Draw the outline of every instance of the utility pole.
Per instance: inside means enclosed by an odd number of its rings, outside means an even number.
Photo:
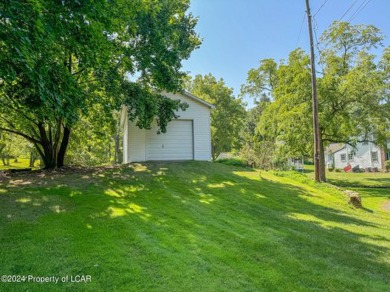
[[[310,42],[311,64],[311,70],[312,92],[312,109],[314,136],[314,154],[315,176],[315,182],[321,182],[320,175],[320,170],[321,172],[320,163],[320,139],[318,112],[317,84],[316,82],[315,59],[313,38],[312,25],[312,18],[310,10],[309,0],[306,0],[306,4],[308,20],[309,36]]]

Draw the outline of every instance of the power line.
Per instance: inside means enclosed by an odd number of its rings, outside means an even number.
[[[318,61],[319,65],[321,65],[322,69],[322,72],[316,71],[317,73],[322,74],[323,74],[324,69],[323,66],[320,61],[321,61],[321,57],[322,49],[320,47],[320,41],[318,39],[317,34],[318,28],[318,24],[315,17],[312,18],[313,22],[313,29],[315,41],[315,45],[318,52]]]
[[[328,1],[329,0],[325,0],[318,10],[317,9],[316,13],[314,13],[313,17],[315,17],[323,7]]]
[[[341,21],[343,18],[352,8],[358,1],[359,0],[355,0],[351,5],[341,17],[340,17],[339,21]]]
[[[298,45],[298,41],[299,42],[302,31],[303,26],[305,18],[305,16],[306,12],[304,12],[302,20],[300,29],[298,37],[296,42],[295,49]]]
[[[364,4],[364,1],[362,4],[354,14],[349,18],[348,22],[349,22],[355,18],[367,5],[370,1],[371,3],[371,0],[367,0]]]
[[[313,30],[316,44],[315,42],[315,44],[317,49],[320,54],[321,52],[321,51],[319,47],[320,42],[318,40],[317,35],[318,25],[316,20],[313,16],[312,21],[313,19]]]

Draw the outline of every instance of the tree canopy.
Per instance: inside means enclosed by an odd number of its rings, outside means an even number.
[[[322,155],[322,164],[324,168],[324,147],[330,143],[348,143],[354,147],[359,140],[371,141],[382,144],[388,136],[390,116],[389,105],[389,48],[385,49],[381,60],[371,53],[371,49],[380,46],[383,36],[377,28],[369,25],[354,25],[344,22],[335,22],[321,35],[321,44],[325,47],[320,53],[319,63],[322,68],[318,78],[319,113]],[[259,119],[257,130],[269,140],[274,140],[285,154],[291,157],[298,156],[311,156],[313,152],[311,100],[310,64],[308,55],[302,49],[296,49],[290,53],[288,59],[277,64],[274,60],[266,59],[261,61],[258,68],[249,70],[247,82],[242,88],[242,92],[256,97],[266,93],[272,98],[272,102],[263,113]]]
[[[88,115],[88,110],[101,103],[107,110],[118,109],[122,103],[128,104],[134,118],[139,118],[139,126],[147,128],[152,116],[157,116],[160,127],[164,130],[168,121],[174,117],[174,110],[183,106],[177,101],[168,100],[154,93],[161,90],[176,91],[180,89],[184,73],[180,71],[182,60],[188,58],[191,52],[200,45],[200,40],[194,30],[197,21],[187,10],[189,6],[189,0],[139,1],[120,0],[76,1],[59,1],[38,0],[34,1],[1,1],[0,9],[0,130],[20,135],[34,144],[42,158],[46,168],[58,167],[62,166],[72,129],[82,115]],[[131,75],[140,77],[137,84],[129,79]]]
[[[239,133],[243,125],[243,121],[246,113],[242,99],[234,97],[232,89],[227,87],[222,79],[217,80],[213,75],[209,74],[204,76],[198,75],[187,83],[187,89],[194,94],[215,106],[211,113],[211,128],[212,154],[213,160],[217,158],[221,152],[230,151],[240,147]]]

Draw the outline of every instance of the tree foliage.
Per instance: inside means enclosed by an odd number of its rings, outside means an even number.
[[[10,166],[10,160],[18,160],[22,156],[26,156],[29,146],[27,142],[21,137],[14,134],[8,133],[0,130],[0,158],[4,166]]]
[[[240,142],[239,135],[246,112],[242,100],[234,97],[232,89],[227,87],[222,79],[218,80],[210,74],[204,76],[200,75],[195,76],[195,78],[189,81],[187,87],[190,92],[215,106],[211,113],[211,129],[212,151],[212,156],[214,160],[218,157],[221,152],[230,151],[240,147]]]
[[[382,59],[379,63],[374,55],[370,53],[372,48],[379,46],[383,37],[378,29],[369,25],[354,25],[344,22],[335,22],[322,35],[321,40],[325,47],[320,56],[320,64],[323,70],[318,78],[319,113],[322,155],[320,156],[324,166],[324,147],[330,143],[348,143],[354,146],[360,140],[372,140],[377,143],[383,144],[388,134],[390,117],[389,104],[389,48],[385,49]],[[269,141],[274,141],[282,152],[290,157],[306,155],[311,156],[313,152],[313,136],[311,110],[311,97],[310,64],[308,55],[302,49],[297,49],[291,52],[287,61],[281,61],[278,65],[273,61],[268,59],[261,61],[259,68],[250,70],[248,74],[247,82],[242,89],[244,94],[269,94],[272,98],[272,102],[259,118],[257,131]]]
[[[117,159],[120,153],[116,153],[117,149],[115,148],[119,129],[120,116],[120,112],[107,110],[104,104],[97,104],[92,108],[90,109],[88,115],[83,115],[73,129],[72,139],[69,144],[69,148],[65,162],[66,164],[91,166],[95,165],[114,164],[119,162]]]
[[[383,37],[378,29],[372,26],[357,25],[341,22],[335,22],[322,35],[321,39],[326,46],[321,55],[321,63],[324,68],[323,77],[319,79],[321,126],[323,141],[328,142],[344,142],[354,144],[357,137],[368,139],[373,133],[375,137],[382,135],[380,127],[389,117],[388,113],[384,110],[386,106],[386,95],[384,91],[384,73],[375,59],[375,55],[369,53],[371,48],[379,46]]]
[[[112,1],[101,0],[95,1],[59,1],[37,0],[35,1],[1,1],[0,6],[0,104],[0,129],[22,136],[33,143],[41,156],[46,168],[62,166],[72,130],[82,115],[87,117],[89,109],[99,104],[104,105],[108,111],[119,108],[122,102],[130,104],[145,127],[150,120],[149,108],[153,108],[152,114],[158,116],[159,124],[163,131],[167,121],[174,117],[174,109],[181,105],[152,93],[160,90],[177,91],[181,86],[181,80],[184,75],[180,70],[182,60],[188,58],[192,50],[199,46],[200,42],[194,30],[196,19],[186,11],[190,2],[186,0],[142,1],[116,0]],[[126,76],[136,74],[140,76],[138,93],[145,92],[142,98],[133,96],[129,87],[136,87]]]

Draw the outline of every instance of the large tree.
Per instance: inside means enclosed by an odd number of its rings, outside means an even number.
[[[187,89],[194,94],[215,106],[211,113],[211,129],[212,151],[212,158],[215,160],[221,152],[230,151],[240,147],[240,142],[239,135],[246,112],[242,99],[235,97],[232,89],[227,87],[222,79],[217,80],[213,75],[209,74],[204,76],[200,75],[195,76],[195,78],[187,82]]]
[[[246,161],[248,165],[252,165],[264,169],[271,169],[275,163],[274,156],[275,146],[273,141],[265,139],[261,133],[257,129],[259,118],[264,114],[265,110],[270,104],[270,98],[266,94],[262,94],[259,100],[255,100],[255,107],[248,110],[244,121],[244,126],[241,131],[240,136],[243,145],[240,151],[240,156]]]
[[[325,181],[324,160],[324,147],[330,143],[347,143],[354,146],[357,142],[371,140],[377,143],[383,143],[388,130],[389,118],[388,79],[388,64],[388,48],[385,52],[381,62],[377,62],[374,55],[370,54],[372,48],[380,45],[382,35],[378,29],[369,25],[353,25],[343,22],[335,22],[324,33],[321,38],[322,44],[326,47],[321,52],[320,64],[323,69],[318,79],[321,155],[322,175],[321,180]],[[259,122],[259,130],[265,136],[270,136],[278,141],[281,149],[290,156],[303,155],[310,155],[312,151],[311,95],[309,63],[309,58],[304,51],[298,49],[290,53],[287,63],[282,61],[272,73],[274,77],[268,78],[270,71],[261,66],[257,70],[258,74],[248,74],[246,88],[254,88],[262,92],[271,85],[270,80],[273,80],[271,88],[271,94],[273,101],[262,116]]]
[[[117,109],[123,102],[129,105],[133,119],[138,118],[140,127],[148,127],[152,117],[157,116],[163,132],[168,121],[174,118],[174,110],[183,105],[176,101],[172,101],[153,93],[160,90],[177,91],[181,86],[181,80],[184,75],[180,70],[182,60],[188,58],[192,50],[201,44],[194,30],[196,19],[188,12],[189,0],[141,1],[118,0],[108,1],[104,0],[66,1],[37,0],[32,1],[8,1],[0,2],[0,130],[18,134],[33,143],[41,156],[46,168],[58,167],[62,166],[72,130],[81,115],[88,115],[88,109],[102,103],[108,110]],[[129,82],[128,75],[139,76],[139,83]]]

